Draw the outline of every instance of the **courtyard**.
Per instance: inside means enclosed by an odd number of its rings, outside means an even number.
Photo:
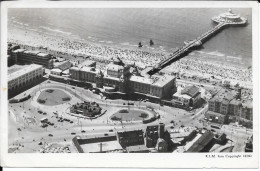
[[[43,104],[49,106],[54,106],[62,104],[67,102],[71,100],[71,97],[66,93],[62,90],[56,89],[48,89],[43,91],[42,91],[39,96],[37,100],[38,103]]]

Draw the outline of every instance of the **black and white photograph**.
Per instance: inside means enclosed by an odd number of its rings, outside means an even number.
[[[5,54],[6,78],[1,77],[1,82],[5,96],[1,95],[1,101],[6,101],[5,113],[0,113],[6,116],[7,155],[54,153],[116,153],[139,153],[167,153],[171,156],[194,154],[202,154],[206,157],[225,156],[236,154],[243,154],[248,161],[259,145],[254,143],[258,127],[255,123],[259,106],[255,106],[258,96],[254,94],[256,86],[255,78],[260,76],[254,70],[254,65],[259,64],[256,54],[253,50],[254,44],[253,25],[258,23],[254,18],[253,4],[246,6],[198,7],[165,7],[146,6],[130,7],[108,7],[90,6],[79,7],[68,6],[60,8],[56,6],[6,7],[6,29]]]

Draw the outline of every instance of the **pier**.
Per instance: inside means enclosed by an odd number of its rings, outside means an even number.
[[[152,75],[161,70],[161,69],[185,56],[193,50],[202,46],[202,44],[206,42],[209,38],[213,37],[213,36],[224,28],[228,26],[238,26],[245,25],[247,21],[247,20],[243,18],[242,17],[240,21],[231,21],[226,19],[224,20],[222,19],[221,21],[219,18],[213,17],[212,19],[215,23],[219,23],[217,25],[198,37],[196,39],[187,41],[184,42],[185,45],[177,50],[171,54],[170,55],[167,59],[163,60],[146,73],[150,74],[148,75]]]

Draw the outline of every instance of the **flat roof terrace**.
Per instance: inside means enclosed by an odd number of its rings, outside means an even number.
[[[92,153],[107,152],[119,150],[123,150],[123,149],[120,144],[119,144],[117,140],[113,141],[111,141],[99,142],[83,144],[80,145],[84,152],[87,153]]]
[[[8,74],[11,74],[19,70],[23,70],[22,69],[27,67],[28,66],[30,65],[19,65],[15,64],[15,65],[8,67]]]
[[[30,65],[25,65],[25,67],[18,69],[15,70],[17,71],[10,73],[12,74],[8,74],[8,82],[20,77],[25,74],[32,71],[37,69],[42,68],[42,65],[32,64]]]

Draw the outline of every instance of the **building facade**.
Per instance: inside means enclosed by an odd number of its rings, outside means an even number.
[[[54,65],[53,64],[53,60],[51,55],[50,54],[46,54],[39,51],[31,51],[23,49],[17,49],[11,52],[11,58],[15,63],[22,64],[35,64],[42,65],[47,68],[52,69]]]
[[[113,62],[108,65],[105,71],[100,71],[102,70],[97,71],[95,67],[73,67],[69,69],[70,78],[73,79],[85,82],[95,83],[97,88],[103,88],[109,92],[116,91],[123,93],[138,93],[147,95],[159,99],[167,98],[171,98],[171,96],[176,90],[176,77],[169,75],[155,75],[149,78],[140,76],[133,75],[130,71],[130,66],[125,66],[122,62],[117,60]]]
[[[8,75],[8,91],[10,92],[14,92],[28,85],[29,85],[38,80],[41,79],[44,73],[44,70],[42,66],[40,65],[35,64],[31,64],[31,65],[26,66],[23,68],[21,73],[21,69],[9,74]]]
[[[228,120],[230,120],[234,122],[243,122],[243,121],[252,123],[253,117],[253,112],[252,101],[246,100],[241,100],[240,97],[242,96],[238,96],[234,93],[232,94],[224,91],[220,92],[211,99],[210,99],[208,103],[209,105],[208,112],[205,114],[206,118],[207,118],[215,122],[221,123],[221,124]]]
[[[201,98],[201,94],[198,87],[194,86],[188,86],[183,89],[184,90],[178,91],[174,94],[173,95],[172,102],[173,106],[184,108],[192,108],[199,105],[200,100]]]

